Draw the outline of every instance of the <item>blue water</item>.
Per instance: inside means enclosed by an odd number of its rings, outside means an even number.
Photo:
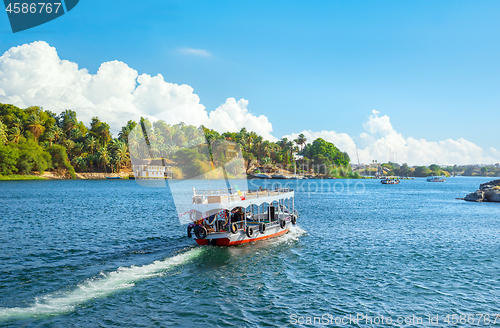
[[[438,315],[439,326],[444,326],[445,315],[471,315],[476,325],[480,314],[491,315],[491,325],[500,309],[500,203],[469,203],[456,199],[476,190],[479,184],[491,178],[449,178],[446,183],[429,183],[422,179],[403,181],[398,185],[382,185],[379,181],[357,180],[311,180],[290,182],[297,191],[295,205],[300,214],[297,226],[288,235],[260,243],[229,248],[217,247],[200,247],[186,237],[186,227],[180,224],[166,189],[141,187],[132,180],[0,182],[0,326],[25,327],[174,327],[257,327],[310,326],[307,320],[323,318],[331,327],[340,325],[333,320],[359,316],[401,318],[422,317],[423,323],[408,326],[429,326],[428,317]],[[351,321],[347,326],[392,326],[361,321],[356,324]],[[265,181],[251,182],[252,188]]]

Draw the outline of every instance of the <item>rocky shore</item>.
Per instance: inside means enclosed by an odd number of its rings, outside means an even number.
[[[481,184],[476,192],[469,194],[463,199],[467,201],[478,202],[500,202],[500,178],[486,183]]]

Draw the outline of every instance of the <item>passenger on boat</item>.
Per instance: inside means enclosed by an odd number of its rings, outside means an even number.
[[[238,222],[243,220],[243,214],[241,208],[238,208],[234,210],[233,209],[234,213],[231,220],[233,222]]]

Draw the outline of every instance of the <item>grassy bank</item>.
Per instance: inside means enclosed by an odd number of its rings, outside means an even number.
[[[48,179],[39,176],[33,175],[18,175],[14,174],[16,175],[5,175],[7,176],[0,175],[0,181],[19,180],[46,180]]]

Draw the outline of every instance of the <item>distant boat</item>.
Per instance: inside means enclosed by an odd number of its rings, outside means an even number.
[[[252,174],[253,179],[254,178],[263,179],[268,179],[272,177],[268,174],[260,173],[256,173]]]
[[[116,177],[106,177],[106,179],[122,179],[122,177],[118,176]]]
[[[446,182],[446,177],[444,176],[428,176],[427,179],[428,182]]]
[[[387,178],[383,178],[381,181],[382,184],[399,184],[400,182],[399,177],[385,177]]]
[[[271,177],[274,179],[289,179],[290,177],[285,175],[279,174],[275,174]]]

